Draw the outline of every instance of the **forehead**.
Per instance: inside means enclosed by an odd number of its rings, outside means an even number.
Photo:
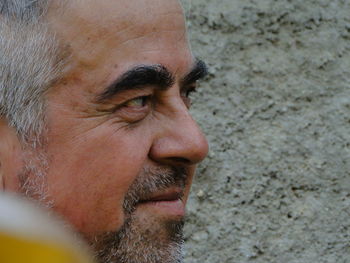
[[[49,21],[57,36],[61,39],[72,55],[74,61],[80,66],[88,69],[97,67],[102,61],[106,64],[109,59],[111,63],[122,64],[125,68],[137,63],[162,63],[181,67],[191,63],[192,57],[187,43],[184,19],[181,6],[177,0],[83,0],[77,0],[68,3],[63,14],[58,15],[51,11],[49,17]],[[155,61],[160,59],[160,53],[162,61]]]

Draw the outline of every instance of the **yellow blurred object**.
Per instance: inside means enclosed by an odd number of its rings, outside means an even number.
[[[51,216],[49,217],[45,211],[28,202],[13,196],[6,195],[2,193],[0,195],[0,263],[93,263],[90,254],[85,245],[61,222]]]
[[[66,263],[87,262],[82,260],[81,256],[77,255],[72,249],[61,247],[56,244],[42,243],[31,240],[27,240],[20,238],[1,233],[0,234],[0,246],[1,250],[0,257],[0,262],[9,263],[20,263],[24,262],[29,263]]]

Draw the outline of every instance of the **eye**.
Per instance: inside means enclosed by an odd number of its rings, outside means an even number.
[[[133,124],[138,122],[144,119],[150,113],[152,104],[151,106],[152,95],[147,95],[149,96],[141,96],[128,100],[122,104],[116,107],[113,112],[122,120],[128,123]]]
[[[123,104],[123,108],[124,107],[141,108],[146,106],[148,104],[150,97],[151,96],[141,96],[143,97],[138,97],[128,101],[127,102]]]

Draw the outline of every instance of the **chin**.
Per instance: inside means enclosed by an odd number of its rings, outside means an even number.
[[[178,167],[153,167],[144,170],[135,180],[129,189],[125,197],[123,206],[125,217],[125,221],[122,227],[114,232],[110,232],[94,237],[91,246],[95,252],[97,261],[102,263],[179,263],[183,262],[182,250],[183,244],[183,230],[185,210],[185,205],[188,174],[185,169]]]
[[[183,229],[184,221],[182,216],[175,216],[155,214],[150,215],[145,211],[140,211],[136,210],[134,213],[126,219],[125,223],[117,232],[109,232],[95,238],[95,241],[91,245],[95,253],[97,262],[104,263],[167,263],[179,263],[183,262]]]

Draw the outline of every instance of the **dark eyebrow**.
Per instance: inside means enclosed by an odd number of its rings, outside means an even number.
[[[198,80],[202,79],[208,74],[208,70],[206,64],[202,60],[198,59],[196,59],[196,61],[192,69],[181,81],[181,87],[185,87],[196,82]]]
[[[101,93],[97,95],[97,102],[100,103],[112,98],[121,92],[128,90],[132,90],[144,88],[146,86],[154,86],[161,90],[165,90],[171,87],[175,83],[175,78],[168,69],[161,65],[139,65],[130,69],[124,73],[116,80],[112,83]],[[180,83],[181,87],[184,87],[193,83],[200,79],[204,78],[208,73],[206,64],[202,60],[197,59],[191,71],[182,79]]]
[[[175,78],[164,66],[160,65],[138,65],[122,74],[119,78],[107,87],[101,94],[97,95],[97,102],[102,102],[109,99],[113,98],[117,94],[123,91],[143,88],[145,86],[155,86],[162,90],[165,90],[169,88],[174,84]]]

